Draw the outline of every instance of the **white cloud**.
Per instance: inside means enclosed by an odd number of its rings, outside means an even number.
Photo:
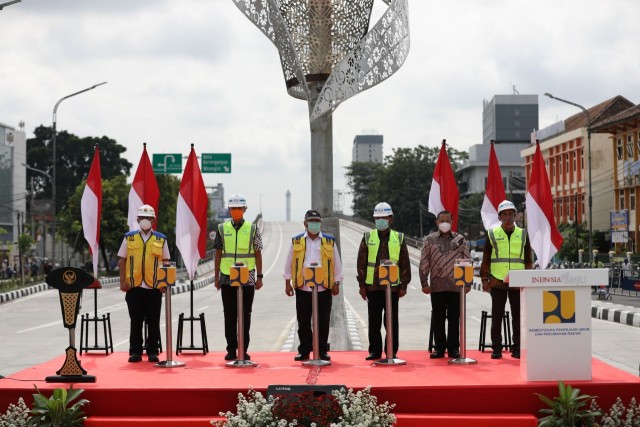
[[[292,191],[293,220],[299,220],[310,205],[309,129],[306,103],[287,96],[276,48],[237,9],[231,0],[134,0],[25,0],[0,11],[0,121],[16,126],[23,119],[29,133],[40,124],[51,125],[53,104],[61,97],[105,80],[109,84],[62,103],[58,111],[58,127],[82,136],[109,135],[127,148],[126,157],[136,166],[145,141],[151,153],[181,152],[185,157],[194,142],[197,153],[232,152],[233,174],[204,176],[207,186],[223,182],[227,193],[242,192],[249,198],[249,217],[257,214],[260,202],[267,219],[285,219],[285,190]],[[385,154],[391,154],[393,147],[424,145],[437,146],[443,138],[459,150],[482,141],[482,102],[497,94],[511,93],[514,84],[521,94],[539,94],[541,127],[576,113],[576,109],[541,96],[546,91],[589,107],[619,94],[634,102],[640,101],[640,83],[635,74],[640,65],[637,47],[640,31],[637,21],[640,4],[634,0],[620,0],[614,4],[593,0],[537,1],[469,0],[434,2],[410,0],[411,50],[404,67],[387,81],[345,102],[334,112],[334,187],[345,189],[343,174],[351,159],[352,138],[364,129],[374,129],[385,135]],[[383,2],[376,0],[372,25],[385,10]]]

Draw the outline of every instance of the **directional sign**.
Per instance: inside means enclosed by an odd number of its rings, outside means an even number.
[[[231,153],[203,153],[201,156],[201,169],[202,173],[231,173]]]
[[[178,153],[174,154],[155,154],[154,152],[153,157],[152,165],[154,173],[159,174],[171,174],[175,173],[178,174],[182,173],[182,155]]]

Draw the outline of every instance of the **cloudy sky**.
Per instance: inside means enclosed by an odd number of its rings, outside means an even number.
[[[285,190],[292,192],[292,219],[300,220],[311,202],[308,110],[305,102],[287,96],[276,47],[240,13],[232,0],[25,0],[0,11],[0,122],[16,127],[23,119],[28,138],[38,124],[51,125],[53,107],[59,98],[106,80],[108,84],[63,102],[59,108],[57,126],[80,136],[110,136],[127,148],[126,157],[136,167],[145,141],[150,153],[181,153],[186,156],[193,142],[197,153],[233,153],[233,174],[204,174],[205,186],[223,182],[227,196],[239,191],[249,199],[249,219],[257,213],[261,204],[266,220],[285,220]],[[542,96],[546,91],[588,107],[620,94],[634,103],[640,102],[639,4],[637,0],[598,1],[594,0],[469,0],[441,1],[409,0],[411,47],[407,61],[397,73],[379,85],[345,102],[334,112],[334,188],[346,190],[343,168],[350,163],[353,137],[367,129],[383,134],[385,154],[391,154],[393,147],[437,146],[444,137],[456,149],[463,150],[482,141],[482,104],[497,94],[512,94],[514,85],[520,94],[539,94],[541,128],[575,113],[579,110]],[[372,26],[387,6],[380,0],[375,0]]]

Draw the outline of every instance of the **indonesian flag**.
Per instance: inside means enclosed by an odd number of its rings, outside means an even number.
[[[552,198],[550,186],[544,161],[539,144],[537,141],[533,162],[532,170],[529,184],[526,196],[526,209],[528,229],[527,229],[530,240],[531,247],[537,256],[539,263],[541,269],[545,269],[552,257],[557,253],[561,246],[563,239],[556,226],[553,211]]]
[[[446,210],[451,212],[452,220],[452,230],[457,232],[459,194],[453,171],[448,156],[446,149],[446,140],[443,140],[441,148],[434,172],[428,203],[428,211],[437,216],[439,212]]]
[[[100,222],[102,199],[102,193],[101,174],[99,150],[96,144],[93,159],[81,200],[81,213],[84,236],[89,245],[92,256],[94,278],[98,278],[98,271],[100,228]]]
[[[128,223],[130,232],[131,231],[140,229],[137,220],[137,213],[139,208],[145,204],[152,206],[158,216],[158,207],[160,194],[156,179],[146,148],[146,142],[143,145],[143,151],[128,197],[129,206],[128,211]],[[153,229],[156,229],[157,222],[154,222]]]
[[[487,186],[481,211],[481,216],[485,229],[489,230],[500,224],[497,211],[499,204],[506,199],[506,194],[504,188],[502,177],[494,146],[494,142],[491,140],[490,156],[489,161]]]
[[[192,143],[190,152],[180,186],[177,204],[176,223],[176,245],[180,251],[190,278],[193,280],[199,260],[205,257],[206,244],[207,218],[208,199],[197,158]]]

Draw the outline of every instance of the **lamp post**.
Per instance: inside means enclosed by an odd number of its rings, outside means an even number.
[[[20,2],[23,0],[11,0],[13,1],[3,2],[5,3],[0,3],[0,10],[4,9],[4,7],[9,6]]]
[[[51,181],[53,181],[51,175],[45,171],[38,169],[28,165],[25,163],[21,163],[21,165],[25,167],[27,170],[31,170],[46,176]],[[46,230],[44,228],[46,224],[46,221],[43,215],[43,236],[45,236],[46,236]],[[45,254],[44,254],[46,246],[46,237],[44,241],[43,239],[43,258]],[[32,225],[32,234],[34,233],[33,220],[33,211],[31,213]],[[32,203],[34,199],[34,198],[33,194],[32,197]],[[33,184],[32,182],[32,194],[33,192]],[[31,209],[33,210],[33,205],[32,205]]]
[[[58,100],[55,105],[53,111],[53,133],[52,137],[53,153],[53,162],[52,185],[53,212],[52,233],[53,240],[52,243],[52,262],[55,268],[55,246],[56,224],[57,223],[56,216],[56,176],[56,138],[57,110],[60,104],[65,100],[72,97],[96,88],[97,87],[105,84],[108,82],[101,82],[103,83],[96,84],[90,87],[63,97]]]
[[[544,95],[552,99],[580,108],[585,114],[587,118],[588,155],[588,170],[589,174],[588,179],[588,197],[589,219],[588,242],[589,252],[590,256],[593,256],[592,245],[593,245],[592,232],[592,175],[591,150],[591,122],[590,115],[587,109],[581,105],[561,98],[556,97],[549,93],[545,93]],[[594,261],[592,257],[590,261]]]

